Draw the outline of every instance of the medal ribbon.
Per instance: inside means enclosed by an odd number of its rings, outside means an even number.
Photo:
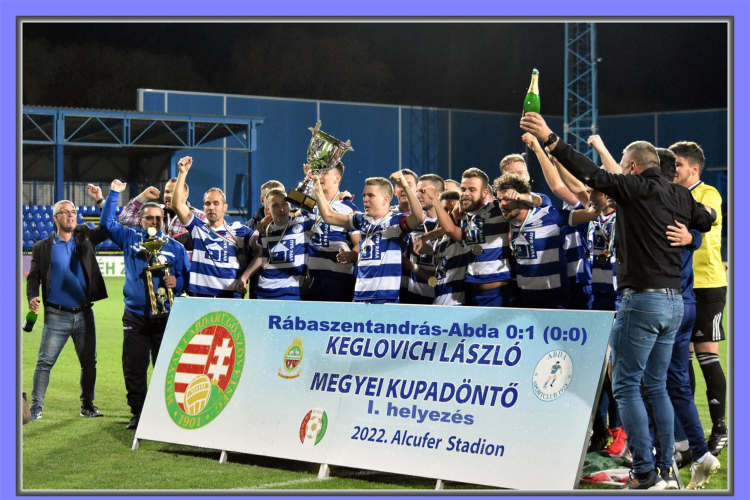
[[[369,238],[374,232],[377,227],[389,216],[394,215],[389,212],[382,218],[378,222],[373,224],[371,223],[370,227],[366,231],[364,240],[360,241],[360,258],[362,250]]]
[[[287,222],[278,241],[276,243],[272,249],[269,238],[268,233],[270,228],[270,224],[266,227],[265,234],[266,238],[268,242],[267,247],[269,254],[269,263],[272,255],[276,250],[286,234],[290,223],[292,219],[289,217]]]
[[[318,215],[316,215],[316,221],[311,231],[314,233],[319,226],[321,225],[322,221],[322,217]],[[339,190],[333,199],[329,202],[329,206],[331,206],[332,208],[333,203],[337,200],[340,194],[340,190]]]
[[[527,224],[530,217],[532,213],[533,209],[529,209],[525,218],[519,230],[518,236],[521,236],[522,233]],[[509,222],[508,236],[509,244],[511,251],[514,251],[516,247],[514,241],[511,237],[512,233],[512,229]]]
[[[232,240],[225,237],[220,234],[215,230],[207,223],[206,225],[213,234],[226,241],[237,248],[239,247],[236,236],[224,221],[224,228],[227,233],[232,237]]]
[[[614,225],[616,215],[616,211],[609,216],[600,224],[602,228],[602,233],[604,238],[607,243],[607,250],[610,256],[613,252],[614,234],[615,230]],[[610,228],[609,237],[607,237],[607,225]]]

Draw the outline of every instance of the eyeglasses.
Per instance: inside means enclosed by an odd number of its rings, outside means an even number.
[[[148,221],[152,221],[155,220],[158,222],[162,221],[163,217],[162,216],[146,215],[147,216],[142,216],[142,219],[144,219]]]
[[[70,215],[77,215],[78,211],[74,209],[75,210],[62,210],[56,213],[55,215],[61,215],[65,216]]]

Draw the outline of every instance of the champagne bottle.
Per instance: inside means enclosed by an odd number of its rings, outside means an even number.
[[[528,112],[540,113],[540,100],[538,82],[539,73],[537,69],[533,69],[532,73],[531,82],[523,104],[523,115]]]
[[[27,332],[31,332],[38,317],[37,313],[29,311],[26,316],[22,329]]]

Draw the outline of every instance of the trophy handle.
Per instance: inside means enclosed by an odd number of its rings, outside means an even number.
[[[149,295],[152,313],[152,315],[157,315],[157,307],[156,296],[153,283],[153,276],[151,270],[147,267],[145,272]]]
[[[172,289],[167,287],[165,287],[167,292],[168,299],[170,307],[170,313],[173,304],[174,298],[174,293]],[[170,267],[167,263],[167,265],[164,270],[164,276],[165,278],[170,276]]]

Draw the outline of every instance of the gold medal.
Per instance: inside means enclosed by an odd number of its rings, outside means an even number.
[[[511,254],[515,257],[517,256],[519,252],[519,248],[518,247],[514,247],[516,248],[513,248]]]
[[[314,234],[314,231],[310,230],[306,231],[305,230],[305,234],[308,238],[312,238]]]
[[[438,282],[438,280],[435,276],[431,276],[428,280],[428,282],[429,286],[433,287],[433,288],[437,286]]]
[[[483,248],[478,244],[476,244],[472,246],[472,253],[477,256],[479,255],[483,252]]]

